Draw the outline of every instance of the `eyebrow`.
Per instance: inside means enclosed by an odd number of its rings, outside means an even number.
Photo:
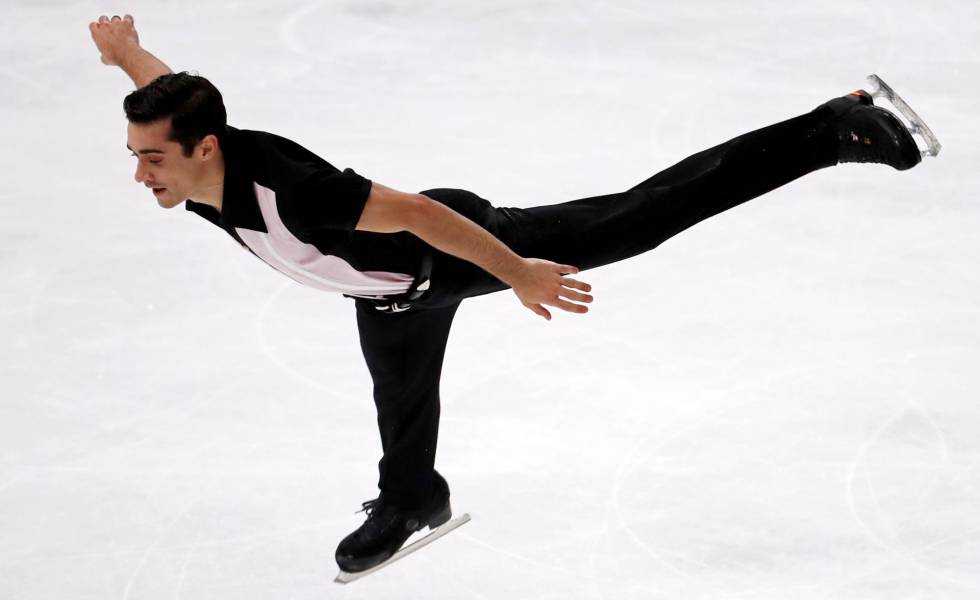
[[[138,154],[165,154],[164,150],[156,149],[142,149],[138,151]],[[127,143],[126,148],[131,151],[135,152]]]

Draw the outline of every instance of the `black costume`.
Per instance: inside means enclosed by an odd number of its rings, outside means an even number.
[[[187,207],[224,228],[241,243],[293,278],[354,297],[361,347],[373,381],[382,447],[379,487],[386,503],[411,509],[425,505],[435,484],[434,464],[440,412],[439,385],[444,353],[453,317],[462,299],[507,289],[505,284],[474,264],[439,251],[409,233],[377,234],[353,231],[371,184],[349,169],[341,172],[297,144],[270,134],[230,129],[225,141],[226,171],[223,213],[189,201]],[[478,223],[519,255],[574,265],[584,270],[619,261],[651,249],[694,224],[809,173],[838,163],[840,136],[831,123],[837,114],[827,103],[806,114],[743,135],[692,156],[625,191],[530,209],[498,207],[466,190],[439,188],[421,192]],[[353,284],[337,283],[326,276],[301,272],[304,264],[279,264],[292,251],[309,263],[311,250],[342,258]],[[403,298],[418,287],[425,290],[418,298],[391,311],[390,298]],[[424,256],[431,257],[431,273],[418,277]],[[243,238],[264,231],[269,238]],[[372,293],[389,284],[387,293]],[[359,276],[375,277],[366,284]]]

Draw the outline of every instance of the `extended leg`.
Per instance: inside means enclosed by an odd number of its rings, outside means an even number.
[[[615,262],[650,250],[676,234],[703,220],[783,185],[805,174],[837,164],[837,136],[827,123],[832,113],[824,106],[803,115],[750,132],[693,155],[623,192],[575,200],[559,204],[526,208],[496,208],[496,223],[487,228],[520,256],[542,258],[587,269]],[[481,269],[464,261],[442,257],[441,269],[452,281],[447,284],[433,274],[433,286],[452,285],[452,295],[459,297],[474,296],[506,289],[505,285]]]

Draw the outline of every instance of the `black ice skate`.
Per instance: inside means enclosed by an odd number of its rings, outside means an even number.
[[[860,90],[828,102],[815,109],[828,112],[831,117],[829,124],[838,139],[838,162],[876,163],[887,164],[898,170],[906,170],[918,164],[924,156],[936,156],[941,148],[941,144],[931,130],[898,94],[874,73],[867,78],[874,87],[872,93]],[[874,105],[873,98],[884,97],[908,122],[903,122],[894,113]],[[912,135],[919,135],[926,145],[925,149],[920,149]]]
[[[921,162],[921,153],[912,135],[897,117],[887,110],[873,105],[872,95],[863,90],[858,90],[846,96],[834,99],[822,105],[816,110],[828,110],[832,116],[828,124],[835,133],[838,143],[838,163],[876,163],[887,164],[898,170],[907,170]]]
[[[357,529],[342,540],[337,548],[335,558],[342,571],[336,580],[340,583],[346,583],[357,578],[354,574],[360,574],[376,568],[414,550],[413,546],[421,547],[469,520],[468,514],[450,522],[451,512],[448,484],[439,474],[435,472],[434,490],[430,502],[423,509],[407,510],[385,503],[383,496],[363,503],[363,509],[368,515],[367,520]],[[426,527],[431,530],[440,529],[398,552],[410,535]]]

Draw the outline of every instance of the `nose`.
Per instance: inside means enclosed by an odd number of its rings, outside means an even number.
[[[137,162],[137,165],[135,174],[135,178],[136,182],[141,183],[146,179],[147,170],[145,168],[142,162]]]

